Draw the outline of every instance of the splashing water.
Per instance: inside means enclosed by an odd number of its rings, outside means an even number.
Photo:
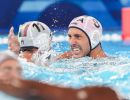
[[[102,85],[114,87],[115,89],[119,91],[120,94],[126,96],[130,98],[130,89],[129,85],[130,79],[130,58],[126,57],[110,57],[98,59],[93,59],[89,57],[83,57],[85,58],[73,59],[68,59],[60,60],[47,67],[43,66],[45,67],[38,66],[31,63],[27,63],[23,61],[22,62],[23,66],[24,64],[23,71],[23,75],[25,79],[29,79],[36,80],[43,82],[45,82],[51,84],[55,84],[59,86],[78,88],[79,88],[87,86]]]
[[[130,100],[130,85],[129,87],[130,79],[130,54],[129,49],[125,49],[128,48],[120,43],[114,47],[114,45],[115,44],[107,43],[111,45],[103,45],[106,52],[107,51],[115,52],[114,54],[110,54],[115,57],[110,57],[99,59],[93,59],[89,57],[87,57],[76,59],[65,59],[57,61],[53,63],[49,66],[38,66],[32,63],[28,63],[24,60],[21,59],[20,61],[23,67],[23,77],[26,79],[35,80],[50,84],[54,84],[60,86],[68,87],[79,88],[87,86],[100,85],[110,86],[114,88],[115,90],[119,91],[119,93],[125,97],[128,97]],[[55,50],[61,53],[65,51],[69,50],[69,46],[65,41],[63,45],[63,43],[56,43],[52,44],[54,50]],[[113,49],[110,49],[112,48],[107,46],[112,46]]]
[[[64,59],[57,61],[53,63],[49,66],[38,66],[34,64],[30,63],[26,63],[25,61],[21,61],[23,66],[23,75],[25,79],[28,79],[35,80],[50,84],[54,84],[60,86],[68,87],[79,88],[87,86],[103,85],[112,87],[116,90],[120,92],[119,93],[125,97],[130,98],[130,85],[129,87],[130,79],[130,52],[126,51],[127,52],[121,51],[119,51],[115,53],[113,57],[102,58],[98,59],[92,59],[91,57],[87,57],[75,59],[74,58],[70,59]],[[65,50],[69,50],[69,46],[65,42],[61,43],[56,43],[52,44],[54,50],[55,50],[61,53],[65,51]]]

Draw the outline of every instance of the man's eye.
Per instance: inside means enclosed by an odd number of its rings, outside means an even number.
[[[68,35],[69,38],[71,38],[71,35]]]
[[[11,68],[9,67],[7,67],[1,70],[4,72],[12,71],[11,70]]]
[[[82,36],[78,35],[75,35],[76,38],[80,38]]]

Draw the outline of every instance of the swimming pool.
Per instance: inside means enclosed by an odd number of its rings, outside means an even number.
[[[63,86],[68,87],[79,88],[87,86],[100,85],[110,86],[114,88],[116,90],[120,92],[118,93],[128,98],[130,98],[130,85],[129,87],[130,79],[130,45],[125,45],[125,43],[119,40],[117,41],[103,41],[102,46],[104,47],[103,48],[110,57],[101,59],[93,59],[89,57],[87,57],[76,59],[66,59],[58,61],[54,63],[48,67],[43,67],[37,66],[31,63],[26,63],[23,59],[21,63],[23,66],[23,75],[25,79],[29,79],[36,80],[43,82],[46,82],[50,84],[54,84]],[[54,40],[55,41],[52,45],[53,49],[60,53],[69,50],[69,45],[67,41],[66,40],[66,36],[61,36],[55,35]],[[1,44],[0,46],[0,50],[4,50],[7,49],[7,44]],[[2,36],[0,37],[4,37],[6,36]],[[5,40],[6,42],[6,37]]]

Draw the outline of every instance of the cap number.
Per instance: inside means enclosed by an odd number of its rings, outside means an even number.
[[[44,31],[46,29],[40,24],[37,25],[35,22],[33,25],[33,27],[36,27],[38,31],[38,32],[42,32],[41,31],[38,25],[40,25]]]
[[[95,19],[93,19],[94,23],[94,26],[97,28],[101,27],[100,26],[97,20]]]

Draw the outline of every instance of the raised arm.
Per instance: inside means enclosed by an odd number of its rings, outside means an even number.
[[[9,32],[8,39],[8,49],[17,54],[19,54],[20,46],[18,40],[19,39],[15,36],[14,32],[14,28],[12,27],[11,27]]]

